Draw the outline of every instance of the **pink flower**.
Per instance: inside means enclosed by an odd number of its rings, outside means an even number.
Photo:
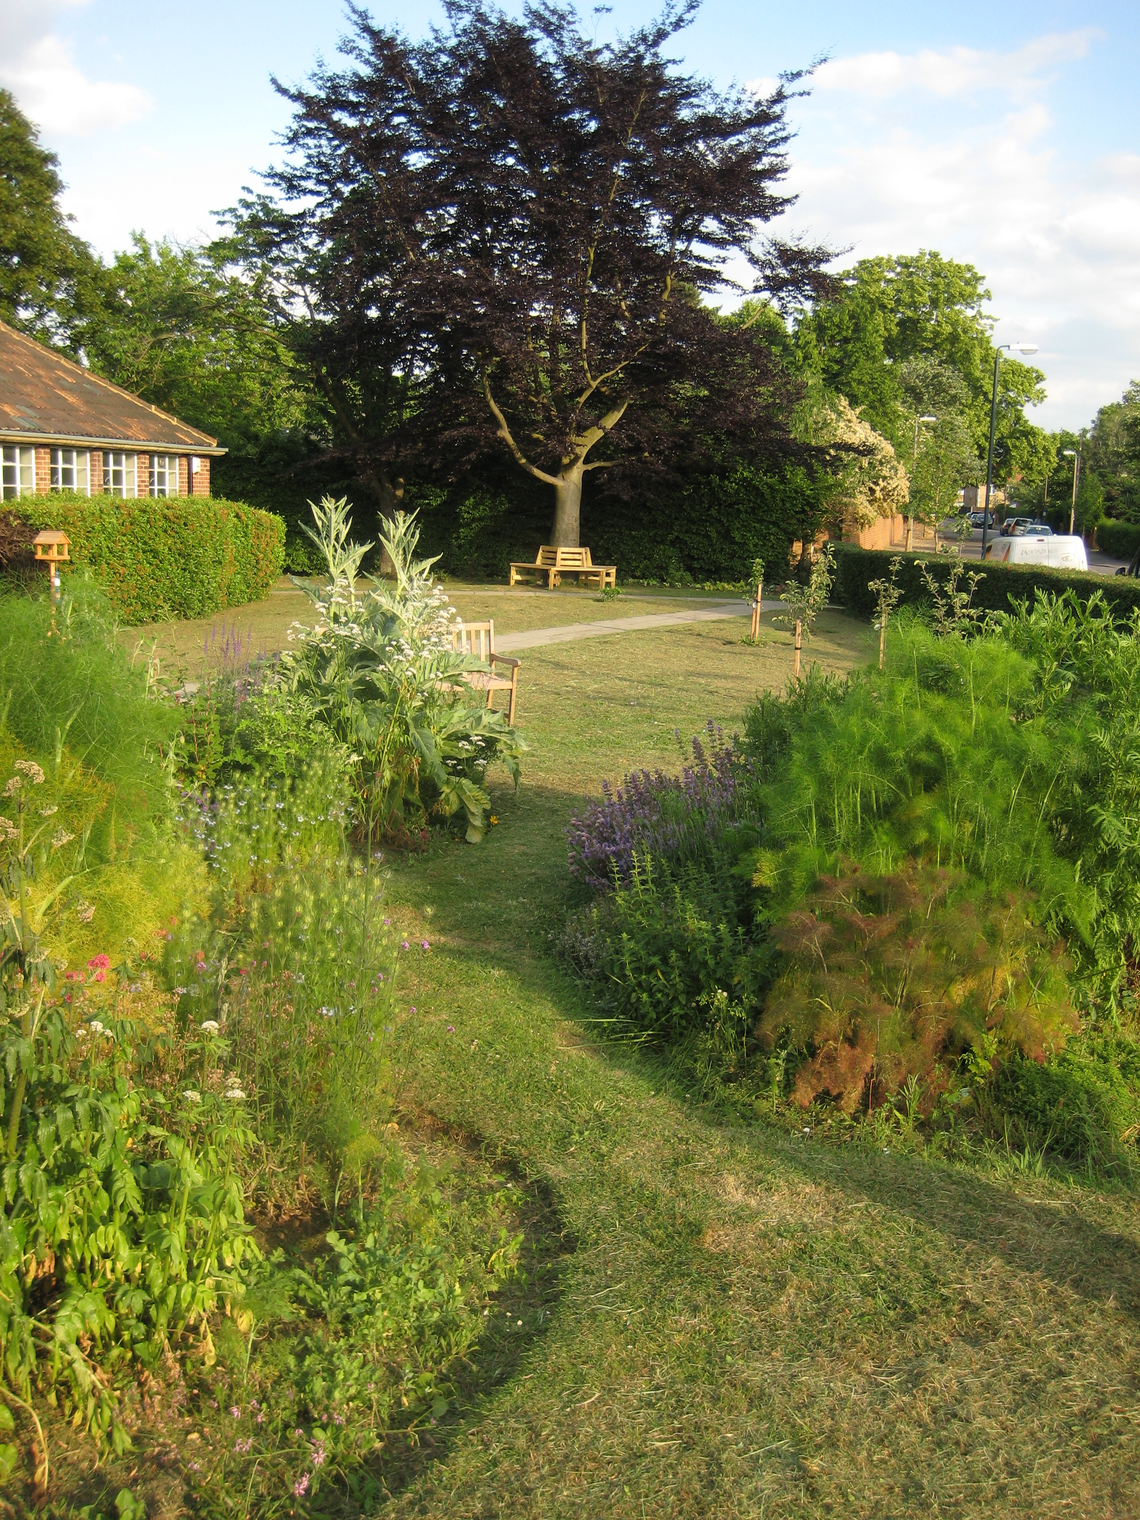
[[[240,1417],[241,1413],[240,1406],[235,1405],[230,1407],[229,1414],[235,1419]]]
[[[325,1463],[326,1457],[326,1453],[323,1445],[317,1442],[312,1449],[311,1459],[314,1467],[320,1467]]]
[[[81,972],[70,970],[65,973],[65,980],[72,982],[78,981],[82,982],[84,979]]]
[[[305,1495],[309,1485],[310,1477],[308,1473],[304,1473],[297,1481],[294,1485],[293,1490],[294,1496],[299,1498]]]
[[[100,984],[106,980],[106,972],[101,969],[94,972],[93,981]]]
[[[430,943],[426,939],[422,939],[420,943],[421,950],[426,951],[430,951]]]
[[[411,1014],[416,1014],[417,1010],[415,1006],[412,1006],[409,1010]]]
[[[110,965],[110,959],[108,955],[104,953],[100,953],[88,960],[87,965],[89,969],[99,969],[106,970]]]

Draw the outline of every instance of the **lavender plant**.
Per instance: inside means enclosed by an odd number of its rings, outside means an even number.
[[[749,770],[735,739],[727,739],[722,729],[709,720],[704,743],[699,736],[691,739],[692,762],[683,766],[679,776],[645,770],[630,773],[616,790],[603,781],[601,802],[590,802],[581,816],[573,812],[567,832],[571,873],[597,893],[631,881],[638,858],[676,859],[700,853],[719,837],[725,825],[748,811]]]

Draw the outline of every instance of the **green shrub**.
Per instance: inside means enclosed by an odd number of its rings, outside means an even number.
[[[101,494],[86,498],[69,493],[17,499],[11,508],[36,529],[52,528],[64,531],[70,539],[70,558],[77,568],[87,568],[103,588],[118,619],[129,625],[174,618],[192,618],[266,597],[282,569],[285,535],[284,523],[274,515],[242,504],[213,498],[185,497],[123,499]]]
[[[1140,524],[1104,519],[1097,525],[1096,534],[1097,543],[1101,551],[1114,557],[1130,561],[1140,545]]]
[[[611,1012],[654,1037],[670,1040],[706,1024],[711,1003],[719,991],[737,1001],[753,994],[763,966],[746,958],[749,936],[740,912],[741,887],[724,868],[726,861],[688,863],[671,874],[665,865],[648,856],[635,859],[630,881],[594,903],[570,924],[562,940],[562,951],[577,969],[595,982]]]
[[[26,773],[20,786],[0,798],[0,832],[7,822],[24,825],[26,840],[39,830],[33,849],[34,885],[29,889],[54,959],[75,968],[95,954],[110,955],[113,967],[131,963],[130,981],[155,948],[155,935],[204,895],[204,876],[197,852],[178,840],[171,828],[173,806],[168,765],[178,729],[178,713],[150,690],[146,668],[135,668],[110,634],[99,599],[86,594],[74,603],[65,597],[57,618],[58,636],[49,636],[49,606],[20,595],[0,599],[0,794],[31,763],[44,778],[32,786]]]
[[[978,567],[984,576],[974,593],[973,606],[981,611],[1008,612],[1015,601],[1032,602],[1037,594],[1050,593],[1058,595],[1069,589],[1085,600],[1100,590],[1118,617],[1125,618],[1140,605],[1140,582],[1130,578],[1054,570],[1038,566],[1010,566],[988,562]],[[877,597],[870,583],[889,575],[892,559],[901,561],[897,578],[904,608],[929,605],[932,599],[920,573],[924,565],[940,583],[948,579],[953,567],[946,557],[897,554],[892,551],[867,550],[841,543],[837,548],[833,601],[852,612],[873,618],[877,610]]]
[[[1076,1042],[1048,1065],[1017,1058],[1001,1066],[985,1092],[984,1109],[990,1121],[1015,1148],[1046,1152],[1078,1168],[1109,1171],[1128,1165],[1129,1149],[1140,1127],[1140,1049],[1129,1040],[1094,1040]]]

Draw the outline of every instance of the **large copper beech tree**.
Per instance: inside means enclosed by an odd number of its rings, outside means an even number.
[[[350,67],[318,71],[308,88],[284,91],[295,106],[287,163],[268,177],[282,199],[245,204],[245,233],[272,230],[276,248],[304,267],[314,342],[349,394],[353,374],[386,369],[417,402],[371,443],[376,451],[407,457],[426,432],[462,444],[468,456],[489,445],[507,449],[519,467],[554,491],[553,543],[577,545],[583,478],[595,470],[644,478],[704,449],[757,461],[797,452],[786,426],[790,384],[757,331],[719,318],[699,297],[726,285],[726,264],[748,272],[745,283],[782,301],[820,293],[825,251],[761,238],[760,229],[791,204],[776,188],[786,170],[786,105],[799,77],[791,75],[765,100],[737,90],[722,93],[687,75],[663,51],[695,10],[695,0],[667,11],[657,23],[604,46],[585,37],[573,12],[550,5],[529,6],[518,21],[471,0],[449,5],[447,27],[415,45],[353,12],[355,34],[342,46]]]

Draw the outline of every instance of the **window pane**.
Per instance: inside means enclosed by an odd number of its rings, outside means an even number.
[[[152,455],[150,461],[150,492],[152,496],[165,497],[172,494],[171,481],[173,461],[170,456],[162,456]]]
[[[104,451],[104,463],[103,474],[105,491],[122,497],[126,496],[126,453],[115,451]]]
[[[79,457],[75,449],[51,449],[51,474],[50,481],[52,489],[63,490],[75,490],[79,486],[77,461]]]
[[[0,447],[0,493],[5,499],[34,492],[35,484],[35,449],[15,446]]]

